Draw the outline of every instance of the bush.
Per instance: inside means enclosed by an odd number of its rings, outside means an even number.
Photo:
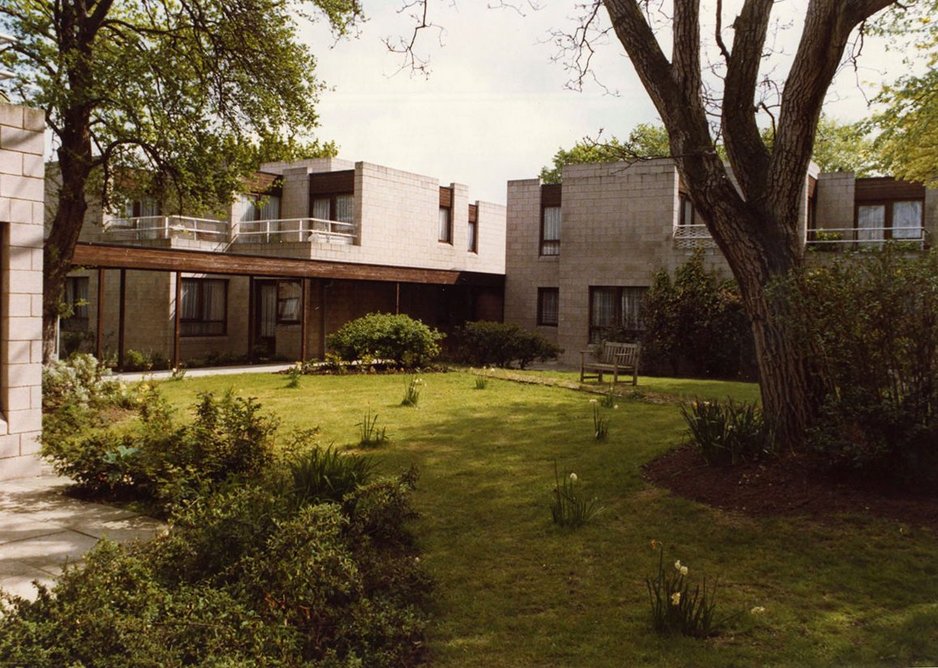
[[[681,405],[682,414],[689,428],[691,442],[698,450],[710,466],[722,466],[738,464],[742,462],[759,458],[767,452],[768,436],[762,413],[755,404],[739,403],[730,400],[725,403],[704,401],[696,401],[689,405]]]
[[[467,322],[456,332],[457,342],[456,357],[460,362],[477,366],[494,365],[500,367],[508,367],[515,361],[522,370],[534,360],[543,361],[556,358],[562,350],[539,334],[525,330],[514,324],[485,321]]]
[[[443,334],[404,314],[396,315],[373,313],[347,323],[340,329],[327,337],[327,345],[341,360],[348,361],[368,359],[392,360],[407,369],[425,366],[434,360],[440,353]]]
[[[342,505],[334,503],[294,505],[291,491],[271,475],[268,483],[225,485],[176,510],[168,533],[150,542],[127,548],[103,541],[85,557],[83,568],[68,567],[53,590],[42,589],[36,602],[9,598],[6,613],[0,617],[0,664],[35,666],[224,665],[414,666],[423,662],[430,581],[421,569],[404,522],[414,516],[408,499],[414,477],[409,473],[398,480],[382,480],[350,491]]]
[[[125,393],[123,383],[110,376],[110,371],[90,354],[76,354],[65,360],[52,362],[44,366],[42,374],[43,411],[52,412],[66,406],[98,407],[110,404],[120,405],[125,403]]]
[[[821,376],[829,383],[820,418],[809,437],[823,464],[903,484],[919,483],[928,486],[938,483],[938,454],[934,451],[938,433],[938,252],[907,254],[891,243],[882,250],[858,252],[838,258],[828,266],[809,269],[799,276],[791,293],[805,344],[813,347]]]
[[[306,504],[327,501],[341,502],[344,497],[369,480],[373,467],[371,460],[356,454],[343,454],[331,446],[324,448],[316,445],[294,456],[288,463],[294,497],[297,503]]]
[[[642,339],[642,362],[646,371],[676,375],[688,375],[696,377],[751,378],[755,376],[755,353],[749,321],[743,309],[738,287],[734,281],[721,279],[716,273],[705,270],[702,254],[698,251],[684,264],[677,269],[673,278],[665,271],[657,272],[642,304],[642,319],[645,329]]]
[[[123,371],[140,371],[163,370],[168,369],[170,365],[168,360],[161,352],[145,351],[139,351],[132,349],[128,349],[125,353],[124,358]]]

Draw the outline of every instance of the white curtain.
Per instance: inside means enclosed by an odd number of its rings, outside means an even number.
[[[913,239],[918,240],[922,238],[922,201],[898,201],[893,203],[893,212],[892,235],[893,239]]]
[[[352,223],[354,220],[354,195],[350,194],[336,196],[336,216],[335,220],[339,222]]]
[[[885,225],[885,205],[863,205],[858,207],[857,216],[857,240],[862,241],[879,240],[883,239],[883,229]]]
[[[450,208],[440,207],[439,210],[439,216],[438,239],[442,242],[451,242]]]
[[[312,215],[313,219],[325,220],[329,220],[331,213],[330,202],[332,201],[328,198],[318,198],[313,200]]]
[[[260,220],[276,220],[280,218],[280,198],[276,196],[265,196],[262,200],[263,203],[260,209]]]
[[[646,288],[638,287],[626,287],[621,289],[621,326],[626,329],[636,330],[641,328],[641,307]]]

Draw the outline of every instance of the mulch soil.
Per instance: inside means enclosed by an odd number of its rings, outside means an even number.
[[[806,516],[821,520],[843,513],[865,512],[917,527],[927,527],[938,531],[938,497],[935,490],[927,490],[928,494],[912,489],[892,486],[877,481],[851,479],[818,470],[807,462],[792,457],[727,467],[709,467],[694,448],[685,446],[669,452],[645,465],[643,474],[647,480],[678,495],[719,508],[754,516]]]

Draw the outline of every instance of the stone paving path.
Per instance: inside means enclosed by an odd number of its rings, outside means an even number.
[[[130,511],[96,503],[87,502],[68,497],[64,493],[70,481],[50,474],[34,478],[0,482],[0,589],[30,599],[37,595],[33,580],[49,586],[61,572],[65,563],[77,562],[102,536],[120,542],[150,538],[164,526],[161,522]]]

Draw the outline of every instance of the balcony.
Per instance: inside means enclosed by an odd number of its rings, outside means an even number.
[[[319,244],[356,245],[358,228],[355,223],[312,218],[296,218],[292,219],[261,220],[236,223],[232,228],[231,244],[257,244],[305,242]]]
[[[923,250],[928,248],[927,232],[923,227],[899,227],[827,228],[808,231],[807,249],[818,252],[842,252],[850,250],[874,249],[880,248],[887,242],[891,242],[901,249],[908,250]]]
[[[716,248],[716,244],[706,226],[702,224],[693,224],[689,225],[680,225],[674,227],[674,242],[675,248],[680,249],[691,250],[699,248]]]
[[[131,218],[115,218],[105,222],[103,233],[104,240],[109,242],[148,245],[154,242],[156,246],[174,240],[186,240],[216,244],[227,245],[229,234],[229,224],[224,221],[183,216],[147,216]]]

